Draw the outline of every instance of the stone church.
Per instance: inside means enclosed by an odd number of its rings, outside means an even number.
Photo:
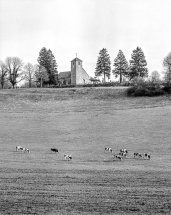
[[[86,71],[83,69],[82,64],[82,60],[80,60],[76,55],[76,58],[71,61],[71,71],[61,72],[58,74],[58,78],[61,84],[66,85],[71,85],[69,84],[73,85],[86,84],[91,83],[90,78]]]

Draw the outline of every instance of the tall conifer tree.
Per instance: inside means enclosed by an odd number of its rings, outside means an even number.
[[[114,60],[114,62],[113,67],[114,65],[114,70],[112,71],[116,78],[119,76],[120,78],[120,84],[122,81],[122,77],[126,77],[128,73],[128,63],[122,51],[120,49],[117,56]]]
[[[111,68],[110,56],[109,55],[107,52],[107,50],[108,49],[104,48],[99,52],[99,55],[96,66],[95,71],[95,76],[99,76],[104,75],[104,83],[106,80],[106,75],[109,79],[110,78]]]
[[[47,71],[49,78],[49,79],[48,83],[51,84],[56,84],[58,79],[58,77],[57,64],[54,56],[51,50],[49,49],[48,51],[44,46],[40,51],[39,53],[38,62],[40,65],[45,67]]]
[[[147,66],[147,62],[145,58],[144,54],[141,48],[139,47],[137,47],[133,52],[131,56],[132,59],[130,60],[129,75],[130,79],[134,78],[135,77],[148,77],[148,68],[145,66]]]

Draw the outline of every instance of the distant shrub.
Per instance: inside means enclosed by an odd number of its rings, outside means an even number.
[[[120,82],[106,82],[102,83],[92,83],[86,84],[72,85],[74,84],[70,85],[72,84],[68,85],[44,85],[43,88],[71,88],[78,87],[76,88],[91,87],[109,87],[124,86],[129,86],[133,85],[132,83],[128,82],[118,83]],[[39,87],[41,86],[36,86]]]
[[[168,84],[164,84],[163,91],[169,94],[171,94],[171,84],[167,83]]]
[[[152,96],[150,97],[155,96],[164,95],[165,93],[165,92],[159,83],[155,83],[150,81],[142,81],[142,80],[139,82],[135,82],[133,86],[128,88],[126,92],[127,94],[127,96]]]
[[[118,82],[105,82],[103,83],[97,83],[87,84],[81,85],[77,85],[77,87],[108,87],[123,86],[128,86],[128,83],[125,83],[121,84]]]

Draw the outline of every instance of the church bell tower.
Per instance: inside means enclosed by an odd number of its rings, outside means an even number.
[[[77,59],[77,55],[76,53],[76,58],[71,61],[71,84],[75,85],[80,84],[82,84],[82,59],[81,61],[78,57]]]

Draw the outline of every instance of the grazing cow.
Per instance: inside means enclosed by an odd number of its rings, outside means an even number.
[[[126,149],[120,149],[120,152],[127,153],[128,153],[128,150]]]
[[[139,156],[137,155],[140,153],[134,153],[134,158]]]
[[[29,153],[30,153],[30,150],[27,148],[23,148],[23,151]]]
[[[21,151],[25,152],[30,153],[30,150],[27,148],[22,147],[20,146],[16,146],[16,151]]]
[[[142,158],[143,157],[141,153],[134,153],[134,158],[138,157],[136,158]]]
[[[121,155],[114,155],[114,159],[115,158],[121,161],[122,159]]]
[[[65,160],[71,160],[72,158],[72,156],[70,155],[64,155]]]
[[[146,153],[144,153],[144,158],[146,158],[150,160],[150,154]]]
[[[16,151],[20,151],[18,150],[23,151],[24,148],[20,146],[16,146]]]
[[[119,152],[119,155],[126,158],[127,157],[127,153],[125,152]]]
[[[58,149],[54,148],[51,148],[51,151],[56,152],[54,153],[59,152]]]
[[[141,153],[138,153],[138,157],[141,158],[143,157]]]
[[[107,147],[106,149],[105,147],[105,152],[111,152],[112,153],[113,152],[112,148]]]

